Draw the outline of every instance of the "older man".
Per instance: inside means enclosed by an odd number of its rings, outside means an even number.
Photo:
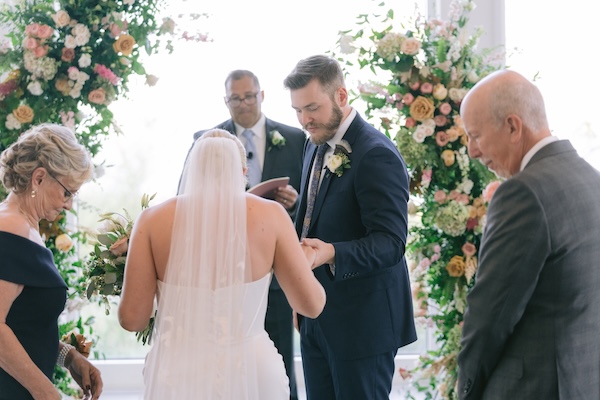
[[[496,190],[488,210],[487,224],[483,235],[476,284],[468,296],[468,307],[465,315],[461,351],[458,358],[459,373],[458,390],[460,399],[528,400],[533,399],[600,399],[600,252],[600,173],[578,155],[570,143],[552,136],[547,120],[543,98],[537,87],[516,72],[504,69],[481,80],[462,101],[461,113],[469,139],[469,155],[480,160],[499,175],[508,179]]]

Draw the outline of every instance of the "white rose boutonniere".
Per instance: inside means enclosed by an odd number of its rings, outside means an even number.
[[[345,169],[350,169],[350,160],[349,156],[352,151],[349,144],[346,140],[342,140],[337,144],[333,154],[328,160],[326,165],[330,172],[340,177],[341,177]]]
[[[284,146],[286,142],[286,140],[281,133],[277,130],[273,130],[269,132],[269,136],[270,146],[269,146],[267,151],[272,151],[270,150],[274,147],[280,148]]]

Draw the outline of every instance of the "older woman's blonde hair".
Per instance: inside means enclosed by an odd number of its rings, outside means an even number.
[[[90,179],[93,171],[93,166],[90,155],[86,148],[78,142],[75,135],[69,128],[56,124],[40,124],[21,134],[17,141],[3,151],[0,157],[0,179],[7,190],[18,194],[25,192],[29,189],[33,173],[38,167],[43,167],[53,176],[57,178],[67,178],[75,184],[80,185]]]

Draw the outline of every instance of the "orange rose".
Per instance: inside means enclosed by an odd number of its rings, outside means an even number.
[[[446,268],[450,276],[455,277],[460,277],[464,275],[466,266],[464,259],[462,256],[454,256],[447,265]]]
[[[64,95],[67,95],[70,91],[70,87],[68,81],[68,79],[64,77],[61,77],[55,80],[55,88]]]
[[[441,155],[442,160],[443,160],[446,167],[449,167],[454,164],[455,160],[455,155],[453,150],[447,149],[442,152]]]
[[[88,94],[88,99],[90,103],[99,104],[104,104],[106,98],[106,94],[103,88],[99,88],[92,91]]]
[[[417,121],[423,121],[430,118],[433,118],[435,107],[432,100],[422,96],[417,96],[417,98],[411,103],[410,108],[410,113],[413,118]]]
[[[30,107],[26,105],[21,105],[14,110],[13,109],[13,114],[18,121],[23,124],[27,123],[31,123],[33,121],[34,113],[33,109]]]
[[[129,56],[132,52],[133,48],[136,43],[134,38],[129,35],[126,34],[119,36],[117,40],[113,44],[113,48],[116,53],[121,53],[125,56]]]

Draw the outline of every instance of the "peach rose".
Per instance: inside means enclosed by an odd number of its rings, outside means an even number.
[[[437,190],[434,194],[434,200],[438,203],[440,204],[444,203],[447,197],[446,193],[442,190]]]
[[[501,183],[501,181],[492,181],[487,185],[482,194],[485,201],[489,203],[491,200],[495,192]]]
[[[427,119],[432,118],[434,113],[435,109],[433,102],[429,99],[422,96],[418,96],[411,105],[410,108],[410,115],[417,121],[423,121]]]
[[[70,17],[68,13],[64,10],[60,10],[56,13],[52,17],[55,22],[57,27],[60,28],[66,26],[70,23]]]
[[[34,113],[33,109],[30,107],[26,105],[21,105],[14,110],[13,109],[13,114],[19,123],[23,124],[27,123],[31,123],[33,121]]]
[[[99,104],[104,104],[104,103],[106,99],[106,94],[103,88],[99,88],[92,91],[88,94],[88,99],[90,103]]]
[[[446,268],[450,276],[455,277],[460,277],[464,275],[466,265],[463,257],[456,255],[458,256],[453,256],[447,265]]]
[[[468,257],[471,257],[475,255],[477,251],[477,249],[473,243],[467,242],[462,246],[462,248],[461,249],[464,255]]]
[[[128,242],[129,238],[127,236],[123,236],[116,241],[110,246],[109,251],[114,255],[118,257],[123,255],[127,252],[128,248]]]
[[[46,45],[42,46],[39,46],[33,50],[33,52],[36,58],[40,58],[46,56],[48,52],[48,46]]]
[[[61,77],[55,80],[55,88],[64,95],[68,94],[71,88],[70,88],[68,79],[64,77]]]
[[[419,51],[421,47],[421,42],[416,39],[411,37],[404,40],[401,44],[401,52],[408,55],[416,55]]]
[[[38,40],[32,37],[27,37],[29,38],[26,38],[23,44],[24,48],[28,50],[35,50],[38,46]]]
[[[64,252],[68,252],[73,246],[73,242],[69,235],[68,235],[64,233],[56,237],[55,242],[55,246],[59,251]]]
[[[447,97],[448,91],[446,87],[443,84],[439,83],[434,86],[433,91],[433,97],[438,100],[443,100]]]
[[[121,53],[125,56],[129,56],[132,52],[133,48],[136,43],[134,38],[129,35],[125,34],[118,37],[117,39],[113,44],[113,48],[116,53]]]
[[[455,160],[455,155],[453,150],[447,149],[442,152],[441,157],[446,167],[449,167],[454,164]]]
[[[43,24],[42,26],[41,24],[38,30],[38,37],[41,39],[46,39],[50,38],[53,34],[55,30],[51,27],[47,25]]]

